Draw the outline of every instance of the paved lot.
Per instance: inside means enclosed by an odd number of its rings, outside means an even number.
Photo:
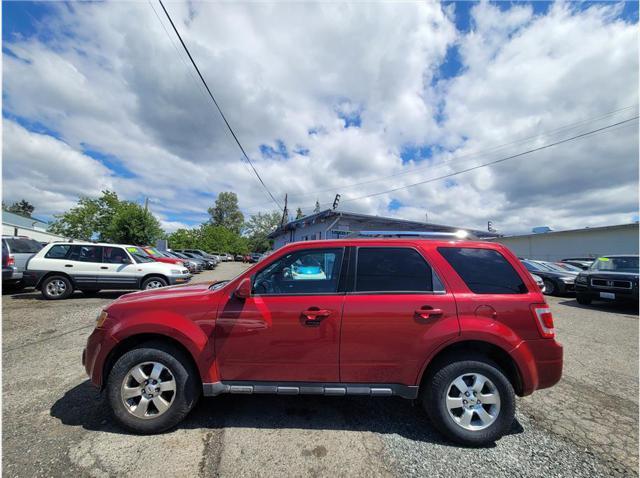
[[[177,430],[158,436],[141,437],[127,434],[112,425],[104,400],[87,381],[79,357],[99,309],[120,294],[104,293],[93,299],[78,294],[65,302],[44,302],[36,292],[3,296],[3,465],[4,476],[146,476],[268,476],[277,475],[398,476],[582,476],[637,476],[638,446],[638,311],[614,306],[583,308],[572,299],[549,299],[566,355],[565,376],[558,386],[519,400],[519,411],[511,433],[488,449],[467,449],[450,445],[434,432],[420,409],[401,399],[225,396],[204,400]],[[228,262],[212,273],[201,274],[197,280],[233,277],[245,266]]]

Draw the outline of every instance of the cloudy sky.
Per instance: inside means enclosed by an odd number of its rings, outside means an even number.
[[[525,232],[543,224],[559,229],[630,222],[638,219],[638,121],[623,122],[638,115],[638,3],[325,3],[186,3],[168,2],[167,6],[209,85],[264,182],[280,203],[288,192],[290,209],[311,212],[317,199],[326,208],[340,192],[340,209],[484,229],[489,219],[501,233]],[[107,187],[124,198],[141,202],[148,196],[152,209],[168,231],[202,222],[219,191],[236,191],[245,215],[276,208],[241,155],[198,80],[158,3],[146,2],[84,4],[3,2],[3,197],[6,202],[26,198],[36,206],[36,216],[48,218],[73,206],[80,195],[94,196]],[[595,134],[490,166],[441,179],[437,178],[618,123],[622,124]]]

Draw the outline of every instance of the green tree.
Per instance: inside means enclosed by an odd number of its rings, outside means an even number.
[[[245,232],[248,237],[248,244],[252,251],[259,252],[263,252],[271,248],[272,244],[268,236],[272,232],[279,226],[281,218],[281,214],[277,211],[266,213],[259,213],[251,216],[250,220],[245,225]]]
[[[244,217],[239,208],[237,196],[234,192],[220,192],[216,200],[214,207],[208,209],[211,219],[210,221],[212,225],[225,227],[234,232],[240,234],[244,221]]]
[[[13,213],[26,217],[31,217],[34,210],[34,206],[24,199],[23,199],[18,202],[14,202],[14,203],[8,206],[3,202],[2,204],[2,208],[7,211]]]
[[[200,236],[198,230],[190,229],[179,229],[168,235],[168,244],[169,248],[176,249],[183,249],[200,248]]]
[[[165,234],[158,220],[150,212],[145,210],[142,206],[132,202],[124,202],[119,205],[106,230],[102,236],[102,240],[106,240],[110,242],[140,245],[152,245]]]
[[[296,215],[295,219],[297,220],[303,218],[304,216],[304,215],[300,207],[298,207],[296,211]]]
[[[73,239],[91,240],[96,239],[104,241],[139,244],[151,244],[164,234],[157,219],[149,212],[137,204],[127,201],[121,201],[114,191],[105,190],[99,198],[80,197],[77,205],[61,215],[56,216],[56,220],[50,225],[50,231]]]

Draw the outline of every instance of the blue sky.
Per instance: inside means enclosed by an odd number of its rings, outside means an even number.
[[[637,168],[627,160],[637,149],[637,130],[621,128],[597,143],[585,142],[529,159],[383,195],[378,192],[412,184],[559,137],[541,134],[569,125],[571,133],[629,117],[637,103],[637,2],[530,2],[445,2],[439,4],[351,5],[339,13],[335,5],[296,4],[293,8],[222,4],[170,5],[170,9],[235,130],[269,188],[280,200],[288,193],[292,205],[310,213],[316,200],[329,207],[335,193],[342,193],[341,208],[422,220],[427,210],[431,221],[481,228],[490,219],[503,231],[524,231],[544,220],[558,229],[621,222],[637,216]],[[124,198],[140,201],[149,196],[152,210],[168,230],[196,225],[207,218],[206,210],[220,191],[235,190],[246,215],[275,208],[242,158],[193,75],[185,58],[181,58],[149,4],[56,3],[4,2],[3,7],[4,102],[5,130],[14,134],[5,144],[4,200],[30,199],[42,217],[50,217],[72,206],[80,195],[94,195],[104,188],[114,189]],[[598,176],[575,174],[580,161]],[[564,207],[556,208],[549,201],[560,193]],[[603,170],[602,156],[612,164]]]

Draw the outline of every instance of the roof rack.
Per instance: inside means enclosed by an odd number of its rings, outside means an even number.
[[[414,237],[428,239],[467,239],[475,237],[466,230],[459,230],[455,232],[423,231],[355,231],[343,237],[346,239],[359,238],[399,238]]]

